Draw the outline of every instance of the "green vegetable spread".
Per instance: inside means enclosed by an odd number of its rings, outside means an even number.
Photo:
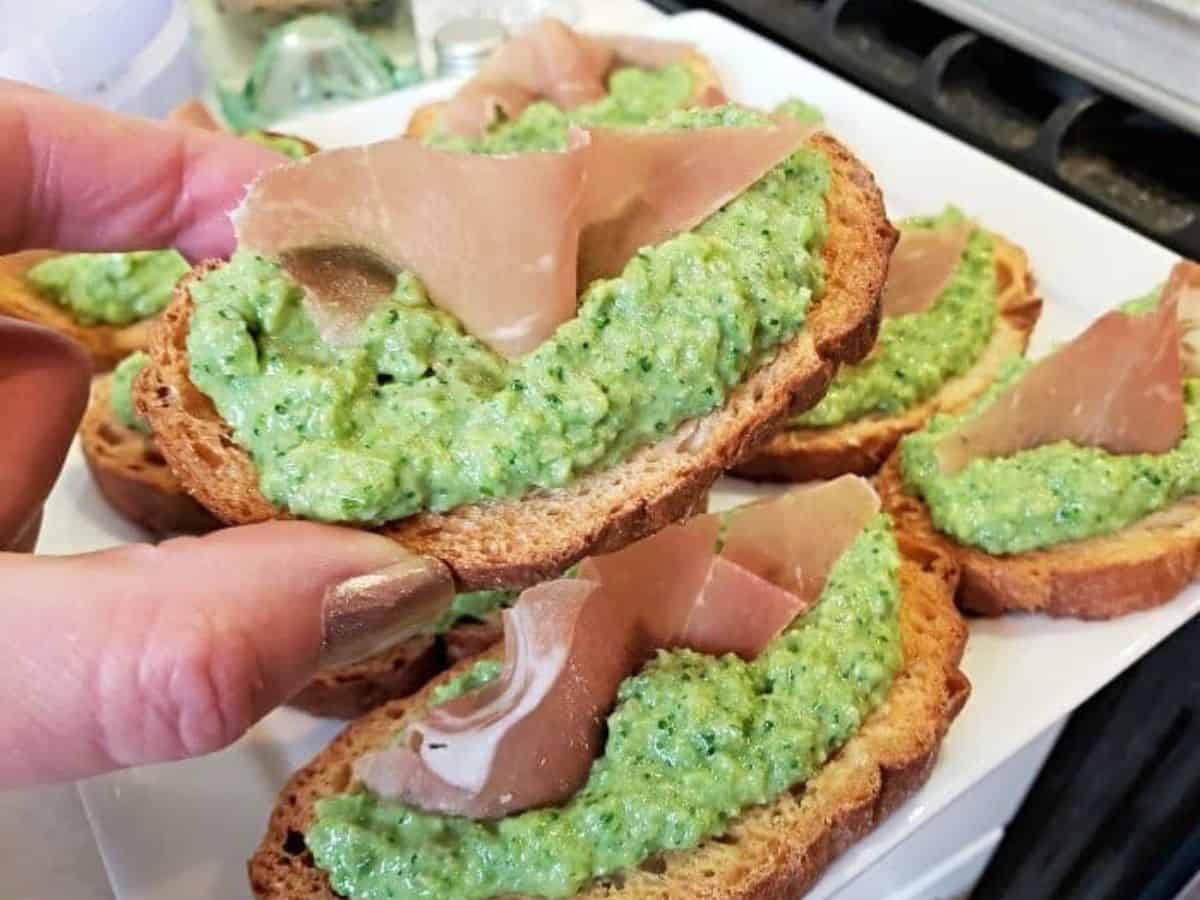
[[[858,730],[866,716],[881,702],[902,660],[898,620],[898,554],[887,520],[880,515],[851,545],[835,565],[819,601],[751,663],[732,655],[718,657],[682,650],[663,653],[620,687],[618,705],[609,717],[607,743],[582,790],[561,807],[533,810],[490,823],[430,814],[380,800],[362,790],[321,800],[307,841],[319,865],[328,871],[335,891],[358,900],[453,897],[462,900],[514,893],[562,896],[576,892],[592,878],[636,865],[662,850],[693,847],[724,830],[743,808],[772,800],[809,777]],[[476,684],[490,677],[487,670],[472,673]]]
[[[949,477],[940,472],[934,451],[938,437],[981,411],[997,394],[1027,371],[1031,363],[1014,358],[991,390],[963,417],[935,416],[925,430],[909,436],[902,441],[902,470],[907,490],[924,498],[936,527],[962,544],[976,546],[992,554],[1018,553],[1118,531],[1186,496],[1200,492],[1200,379],[1185,380],[1186,432],[1178,446],[1164,454],[1114,454],[1104,450],[1062,442],[1021,451],[1010,456],[972,461],[958,474]]]
[[[564,486],[581,473],[618,462],[638,447],[663,437],[684,421],[717,409],[729,391],[802,327],[809,302],[819,287],[819,245],[825,230],[824,196],[831,181],[827,158],[805,146],[692,231],[638,252],[619,277],[590,284],[581,297],[578,314],[536,350],[511,362],[494,353],[430,303],[417,279],[402,273],[390,299],[371,314],[349,346],[336,349],[323,342],[301,304],[302,290],[278,266],[244,252],[191,287],[194,306],[188,340],[191,380],[211,399],[256,463],[264,496],[295,514],[320,520],[368,523],[402,518],[423,509],[444,510],[485,498],[519,496],[532,489]],[[668,128],[761,124],[762,114],[729,107],[674,112],[660,122]]]
[[[149,425],[134,409],[132,394],[133,380],[149,363],[150,359],[146,353],[138,351],[124,358],[113,370],[110,393],[110,404],[113,415],[117,421],[127,427],[150,435]]]
[[[165,307],[179,278],[189,270],[187,262],[174,250],[123,253],[71,254],[51,258],[31,268],[26,275],[27,280],[42,294],[62,306],[81,324],[122,326],[154,316]]]
[[[856,365],[841,367],[826,396],[812,409],[791,419],[794,427],[826,427],[839,425],[873,414],[894,415],[921,403],[938,390],[946,381],[971,367],[983,351],[991,337],[997,313],[997,302],[992,239],[987,231],[977,227],[971,232],[965,253],[945,290],[926,311],[883,319],[876,347],[867,359]],[[915,218],[899,223],[902,229],[935,228],[947,222],[962,220],[962,213],[949,207],[940,216]]]

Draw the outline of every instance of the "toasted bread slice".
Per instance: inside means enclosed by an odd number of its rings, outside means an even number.
[[[693,79],[692,97],[696,99],[702,98],[711,88],[720,89],[720,79],[708,59],[696,50],[689,50],[682,60],[691,72]],[[441,110],[445,105],[445,100],[419,106],[412,114],[405,131],[406,136],[420,139],[426,137],[434,130]]]
[[[126,518],[157,535],[177,533],[200,534],[220,527],[219,521],[185,491],[173,474],[151,437],[125,425],[114,417],[111,404],[112,376],[108,374],[93,378],[89,403],[80,427],[80,442],[88,466],[101,492],[112,506]]]
[[[690,898],[700,896],[717,900],[796,897],[809,888],[835,857],[881,822],[927,779],[944,734],[969,694],[969,684],[958,668],[966,636],[965,624],[952,606],[957,570],[948,557],[921,545],[902,541],[900,622],[905,661],[884,703],[869,717],[857,734],[811,779],[768,805],[751,808],[735,819],[726,834],[690,851],[673,851],[620,876],[606,878],[578,896],[589,898]],[[336,900],[323,871],[316,867],[303,838],[313,820],[314,802],[350,786],[352,760],[389,740],[406,721],[424,714],[432,688],[464,670],[469,660],[439,678],[414,697],[390,703],[354,723],[283,788],[262,843],[248,865],[250,882],[258,900]]]
[[[828,232],[822,251],[825,289],[812,305],[806,327],[728,396],[724,406],[662,442],[642,448],[618,465],[580,477],[567,488],[532,493],[521,499],[475,503],[444,513],[423,513],[385,525],[381,531],[418,553],[443,559],[454,571],[460,590],[527,586],[555,576],[583,556],[617,549],[699,509],[709,487],[720,473],[754,451],[794,407],[808,408],[821,398],[837,364],[862,358],[874,342],[879,320],[879,296],[896,233],[886,218],[882,198],[871,174],[836,140],[822,133],[811,140],[830,159],[834,180],[828,199]],[[257,470],[208,399],[190,382],[186,341],[190,312],[189,279],[185,276],[154,330],[148,350],[153,362],[135,380],[135,401],[140,414],[150,421],[164,456],[187,489],[226,523],[245,523],[286,516],[259,493]]]
[[[63,334],[81,344],[91,355],[96,373],[108,372],[123,358],[134,351],[144,349],[148,341],[153,318],[122,326],[81,324],[65,309],[40,293],[27,280],[26,273],[36,265],[62,253],[46,250],[31,250],[0,257],[0,314],[43,325]]]
[[[1042,302],[1037,295],[1025,252],[1000,236],[994,236],[994,261],[996,277],[998,314],[993,335],[973,367],[946,382],[931,398],[900,414],[873,415],[838,426],[823,428],[785,428],[776,434],[757,455],[737,467],[732,474],[752,480],[799,482],[833,478],[846,473],[869,475],[877,471],[904,435],[922,427],[933,414],[961,409],[982,394],[994,380],[1001,365],[1010,355],[1023,355],[1040,313]]]
[[[923,501],[904,492],[898,451],[885,465],[877,478],[880,495],[897,528],[912,540],[926,544],[957,559],[962,572],[956,598],[962,609],[991,617],[1012,611],[1039,612],[1052,616],[1088,619],[1107,619],[1158,606],[1173,598],[1200,574],[1200,497],[1187,498],[1116,533],[1061,544],[1046,549],[995,557],[977,548],[962,545],[937,530]]]

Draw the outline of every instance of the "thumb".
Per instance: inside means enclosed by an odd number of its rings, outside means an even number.
[[[449,606],[454,592],[451,574],[441,562],[410,554],[394,542],[367,532],[299,522],[277,522],[224,530],[203,538],[185,538],[70,557],[33,557],[0,553],[0,755],[0,786],[74,779],[125,766],[170,760],[214,751],[237,739],[253,722],[301,688],[324,661],[344,662],[382,646],[377,638],[403,639]]]

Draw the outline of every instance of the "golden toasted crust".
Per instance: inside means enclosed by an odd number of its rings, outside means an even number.
[[[822,397],[836,363],[861,359],[873,343],[879,322],[879,296],[896,233],[886,218],[882,198],[870,173],[838,141],[822,133],[811,140],[831,161],[834,182],[828,200],[828,232],[822,251],[826,287],[810,308],[806,329],[782,347],[776,358],[733,390],[722,408],[701,419],[686,439],[678,435],[636,452],[622,464],[581,477],[564,489],[534,493],[521,499],[472,504],[443,514],[423,513],[384,526],[381,531],[418,553],[442,559],[451,567],[461,590],[527,586],[554,576],[584,556],[617,549],[699,509],[711,482],[765,441],[793,407],[808,408]],[[164,456],[187,489],[224,522],[243,523],[285,517],[259,493],[257,470],[247,453],[237,445],[209,399],[190,382],[186,343],[191,305],[186,277],[154,329],[148,350],[153,361],[134,382],[136,407],[151,423]]]
[[[883,503],[900,530],[910,538],[956,558],[962,571],[956,598],[961,608],[990,617],[1012,611],[1038,612],[1057,617],[1106,619],[1158,606],[1170,600],[1200,574],[1200,498],[1187,498],[1114,534],[1061,544],[1047,549],[996,557],[979,549],[959,544],[937,530],[924,503],[904,491],[898,451],[881,469],[877,481]]]
[[[666,853],[639,869],[600,881],[579,897],[635,900],[704,897],[718,900],[756,900],[794,898],[810,887],[838,854],[869,832],[927,779],[944,734],[969,694],[969,684],[958,668],[967,632],[952,602],[957,573],[951,560],[923,545],[903,543],[901,621],[904,663],[884,703],[867,720],[857,734],[814,777],[768,805],[752,808],[735,819],[726,834],[693,850]],[[335,900],[324,872],[316,867],[304,842],[317,799],[345,789],[350,784],[352,760],[383,742],[426,709],[432,688],[462,671],[470,660],[439,678],[414,697],[391,703],[354,723],[283,788],[262,843],[248,864],[250,883],[258,900]]]
[[[904,435],[922,427],[934,413],[961,410],[984,392],[993,381],[1002,363],[1012,355],[1023,355],[1041,310],[1042,302],[1037,295],[1025,252],[1001,237],[994,236],[998,315],[993,335],[975,364],[963,374],[949,380],[928,400],[898,415],[872,415],[843,425],[826,428],[784,428],[771,439],[759,454],[735,468],[733,474],[753,480],[798,482],[833,478],[846,473],[869,475],[877,471]]]
[[[89,326],[80,324],[61,306],[37,292],[26,278],[26,273],[38,263],[61,254],[55,251],[33,250],[0,257],[0,314],[44,325],[80,343],[92,355],[94,370],[99,373],[109,371],[129,353],[145,348],[153,319],[144,320],[121,327],[106,325]]]
[[[112,506],[126,518],[158,535],[177,533],[201,534],[221,526],[218,520],[186,492],[171,472],[151,437],[128,427],[114,418],[111,406],[112,375],[106,374],[93,379],[89,404],[80,426],[80,442],[88,466],[101,492]]]
[[[693,77],[693,97],[700,98],[711,88],[720,88],[720,80],[715,70],[707,58],[695,50],[689,50],[682,60],[689,68]],[[442,108],[446,105],[444,100],[420,106],[412,113],[405,131],[406,136],[419,139],[427,136],[433,131]]]

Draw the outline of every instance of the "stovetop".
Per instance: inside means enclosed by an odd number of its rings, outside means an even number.
[[[1200,134],[1098,88],[1095,84],[984,34],[940,12],[912,0],[655,0],[664,9],[708,8],[741,23],[818,62],[914,114],[1118,220],[1181,254],[1200,259]],[[1196,83],[1196,103],[1200,107],[1200,82]]]

